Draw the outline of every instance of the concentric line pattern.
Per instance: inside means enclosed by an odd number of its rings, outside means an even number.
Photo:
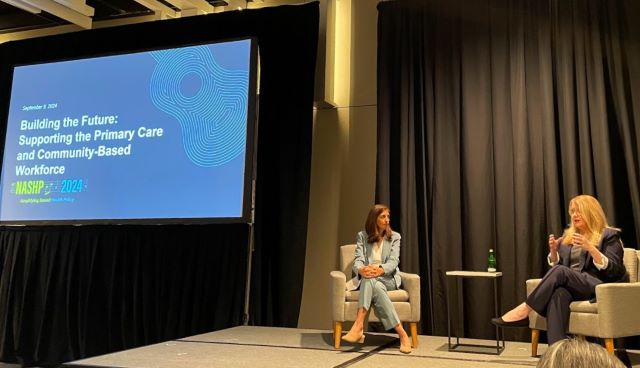
[[[244,151],[246,138],[248,72],[228,70],[217,64],[209,48],[205,46],[196,46],[187,48],[149,52],[157,63],[150,80],[150,96],[154,105],[164,112],[176,118],[181,125],[183,145],[188,158],[197,165],[205,167],[220,166],[232,160]],[[200,90],[192,96],[185,96],[181,91],[182,80],[190,73],[198,74],[202,82]]]

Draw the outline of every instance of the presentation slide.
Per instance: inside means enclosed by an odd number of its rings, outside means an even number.
[[[240,219],[243,215],[247,178],[245,172],[253,147],[247,147],[248,135],[253,129],[250,103],[253,101],[250,78],[256,78],[252,67],[252,39],[244,39],[219,43],[14,67],[1,177],[0,222],[4,223],[110,221],[121,220],[170,219]]]

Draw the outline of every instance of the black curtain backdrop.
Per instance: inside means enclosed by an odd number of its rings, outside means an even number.
[[[242,322],[247,253],[248,227],[245,223],[217,225],[59,226],[0,229],[0,360],[31,365],[48,365],[238,325]],[[235,37],[252,36],[258,40],[261,61],[256,198],[256,230],[251,287],[250,323],[257,325],[296,327],[301,299],[307,223],[312,125],[313,88],[319,21],[318,1],[304,5],[246,10],[74,33],[0,45],[0,102],[0,116],[6,117],[12,64],[29,63],[205,42]]]
[[[488,0],[474,1],[458,0],[388,1],[379,4],[378,41],[378,146],[377,201],[390,203],[395,226],[403,235],[401,269],[422,274],[422,332],[445,336],[447,316],[444,300],[444,272],[450,270],[486,270],[489,247],[497,251],[498,269],[503,272],[501,311],[505,311],[525,299],[525,279],[541,277],[548,268],[546,262],[548,233],[560,234],[568,222],[567,205],[571,197],[582,193],[595,195],[603,205],[611,224],[622,228],[626,247],[637,248],[640,243],[640,159],[637,149],[640,137],[640,66],[640,2],[632,0]],[[488,323],[493,314],[492,283],[488,280],[465,281],[463,324],[466,337],[493,338],[496,330]],[[507,330],[507,339],[528,340],[528,329]]]

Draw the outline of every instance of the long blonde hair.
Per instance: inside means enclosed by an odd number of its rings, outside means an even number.
[[[590,235],[588,239],[590,243],[597,247],[599,246],[600,238],[604,229],[609,226],[603,209],[597,199],[589,195],[580,195],[573,198],[569,203],[569,215],[572,216],[571,209],[572,205],[576,206],[586,227],[587,231]],[[572,220],[569,226],[564,232],[563,237],[563,244],[572,244],[573,236],[577,231]]]

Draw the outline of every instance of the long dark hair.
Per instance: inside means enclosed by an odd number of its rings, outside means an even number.
[[[366,221],[365,226],[365,230],[368,236],[368,242],[371,243],[375,242],[382,238],[386,238],[391,241],[392,234],[392,230],[390,224],[385,230],[379,231],[377,224],[377,218],[385,211],[389,211],[389,209],[386,205],[380,204],[376,204],[369,212]]]

